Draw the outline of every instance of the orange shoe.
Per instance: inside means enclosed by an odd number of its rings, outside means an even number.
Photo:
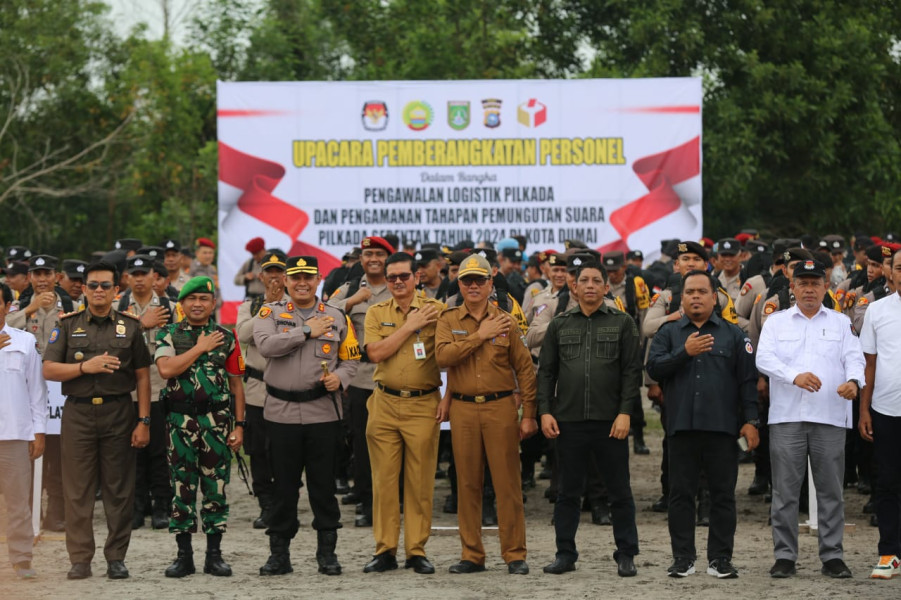
[[[901,574],[901,561],[898,556],[892,555],[880,556],[879,561],[872,571],[870,577],[876,579],[890,579]]]

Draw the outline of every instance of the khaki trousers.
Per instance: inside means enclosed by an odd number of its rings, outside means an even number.
[[[402,470],[404,475],[404,537],[406,558],[425,555],[425,545],[430,535],[439,434],[439,426],[435,417],[440,396],[438,392],[415,398],[401,398],[376,389],[366,402],[369,416],[366,428],[366,434],[372,469],[373,493],[373,532],[376,543],[375,555],[387,552],[396,555],[400,531],[399,479]]]
[[[453,449],[458,481],[458,522],[462,546],[461,560],[467,560],[482,565],[486,560],[481,534],[482,491],[486,458],[490,470],[497,500],[500,546],[505,563],[526,559],[525,523],[521,484],[519,446],[519,422],[513,395],[481,404],[455,400],[451,401],[450,416]]]

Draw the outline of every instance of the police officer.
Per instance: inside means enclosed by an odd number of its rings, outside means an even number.
[[[269,359],[264,374],[267,391],[264,414],[270,439],[275,492],[272,513],[267,533],[270,537],[270,556],[259,575],[279,575],[293,572],[289,552],[290,541],[298,532],[297,505],[302,476],[305,472],[311,507],[314,514],[313,527],[317,532],[317,559],[320,574],[339,575],[342,570],[335,553],[341,514],[335,494],[334,468],[338,441],[342,435],[340,402],[335,393],[348,388],[359,363],[359,349],[350,321],[341,310],[319,301],[315,293],[321,281],[317,258],[308,256],[293,256],[286,261],[287,287],[290,300],[284,307],[278,305],[264,306],[254,321],[254,340],[263,357]]]
[[[164,250],[163,263],[168,271],[171,286],[178,290],[191,278],[186,273],[181,267],[181,262],[182,256],[180,243],[174,239],[166,239],[160,245]]]
[[[62,261],[62,270],[59,279],[59,285],[69,296],[73,303],[73,308],[77,310],[81,310],[85,307],[83,286],[84,284],[84,273],[88,263],[84,261],[72,259],[67,259]]]
[[[424,547],[430,534],[434,485],[433,470],[437,460],[439,423],[446,419],[450,397],[439,403],[441,379],[435,356],[435,323],[444,305],[436,300],[422,297],[416,293],[416,274],[413,268],[414,257],[398,252],[386,260],[386,277],[392,299],[369,307],[365,319],[366,356],[376,366],[373,378],[377,386],[368,402],[369,416],[366,434],[373,471],[374,515],[373,531],[376,542],[374,558],[364,568],[364,572],[380,572],[397,568],[396,556],[400,527],[399,479],[403,474],[405,567],[422,574],[434,574],[434,567],[426,557]]]
[[[527,285],[522,273],[521,265],[523,256],[522,251],[517,248],[505,248],[500,252],[498,257],[499,263],[499,270],[506,280],[508,289],[510,293],[517,301],[521,305],[524,300],[524,296]]]
[[[96,486],[99,477],[109,534],[103,551],[108,564],[107,577],[120,580],[129,576],[124,560],[130,540],[135,481],[135,458],[130,448],[145,448],[149,441],[150,410],[149,353],[142,337],[140,323],[136,317],[115,311],[112,306],[117,292],[115,267],[100,260],[86,268],[86,280],[88,309],[65,316],[51,333],[44,356],[43,374],[47,380],[63,381],[62,391],[67,397],[61,425],[61,452],[66,521],[66,543],[72,567],[66,576],[70,579],[82,579],[91,576],[91,562],[95,548],[92,525]],[[131,399],[131,392],[137,389],[137,411]]]
[[[244,263],[234,278],[234,285],[245,287],[245,298],[254,298],[265,294],[265,288],[260,279],[260,274],[262,270],[261,264],[267,253],[264,240],[260,237],[255,237],[245,245],[245,249],[251,254],[251,258]]]
[[[445,297],[447,292],[447,280],[442,276],[441,267],[444,261],[437,250],[429,248],[425,248],[415,253],[414,258],[416,262],[418,272],[419,286],[418,288],[424,296],[432,299]]]
[[[737,301],[741,289],[742,267],[739,256],[742,249],[740,242],[734,238],[721,239],[717,242],[718,272],[717,277],[720,287],[726,290],[733,302]],[[743,330],[747,329],[746,324]],[[741,327],[741,320],[739,324]]]
[[[526,316],[527,322],[531,322],[533,314],[534,298],[540,293],[548,287],[550,275],[548,261],[549,256],[557,253],[554,251],[542,251],[534,253],[529,259],[527,271],[531,271],[534,264],[538,269],[538,273],[534,275],[529,275],[529,282],[525,290],[522,305],[522,309]]]
[[[445,311],[438,320],[436,336],[437,365],[448,368],[448,383],[452,397],[450,416],[459,489],[458,518],[463,549],[461,561],[448,569],[452,573],[471,573],[485,570],[480,521],[482,489],[486,458],[491,471],[498,500],[501,550],[510,574],[527,574],[529,569],[526,563],[525,526],[519,466],[519,440],[537,432],[535,417],[535,377],[530,356],[510,314],[500,310],[490,302],[491,265],[484,257],[474,254],[463,262],[458,274],[463,304]],[[512,396],[517,384],[520,389],[523,412],[522,424],[517,423],[518,404]]]
[[[271,513],[274,484],[270,465],[269,446],[263,415],[266,393],[263,377],[267,361],[260,353],[253,340],[254,319],[265,304],[282,306],[288,302],[285,292],[285,257],[272,252],[262,260],[260,278],[265,290],[264,295],[244,301],[238,308],[236,328],[237,334],[245,359],[245,412],[248,425],[244,433],[244,451],[250,455],[250,466],[253,483],[253,492],[257,499],[261,512],[259,517],[253,521],[253,529],[266,529]]]
[[[135,500],[132,527],[138,528],[144,525],[144,517],[152,498],[151,526],[155,529],[168,528],[172,491],[167,460],[166,414],[159,400],[160,394],[166,385],[165,379],[160,376],[156,363],[150,366],[151,400],[150,415],[151,419],[150,444],[136,452],[136,481]],[[152,288],[151,282],[155,277],[152,271],[152,260],[150,256],[138,254],[128,259],[126,272],[129,276],[130,287],[121,295],[116,308],[119,312],[126,312],[140,318],[142,335],[150,353],[154,357],[157,346],[156,339],[159,328],[173,322],[173,309],[167,297],[158,295]]]
[[[197,531],[196,503],[198,486],[203,492],[202,526],[208,542],[203,572],[216,576],[231,576],[231,567],[222,559],[221,542],[229,511],[224,488],[230,479],[231,451],[237,451],[243,442],[243,430],[246,425],[243,386],[243,359],[234,332],[217,325],[211,318],[216,305],[214,282],[209,277],[194,277],[183,286],[178,298],[185,311],[185,319],[179,323],[167,325],[157,333],[155,359],[161,376],[168,379],[165,391],[166,420],[168,432],[168,460],[174,488],[169,531],[176,534],[178,549],[177,559],[165,570],[166,577],[183,577],[195,571],[191,538]],[[234,412],[230,406],[230,397],[234,399]],[[234,415],[235,427],[230,422]]]
[[[350,409],[351,434],[353,446],[354,489],[347,502],[356,502],[362,504],[361,513],[355,520],[355,526],[367,527],[372,525],[372,474],[365,432],[368,420],[367,402],[375,385],[373,378],[375,367],[363,354],[356,372],[347,391],[347,397]],[[389,255],[394,253],[394,249],[383,237],[371,236],[361,240],[361,263],[365,272],[361,278],[341,286],[329,299],[328,304],[345,312],[353,323],[355,334],[364,336],[366,312],[370,306],[391,298],[385,279],[385,262]],[[364,338],[357,337],[358,343],[365,344]]]

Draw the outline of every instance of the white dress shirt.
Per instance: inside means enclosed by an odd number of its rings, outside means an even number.
[[[773,424],[791,422],[810,422],[852,428],[852,403],[837,394],[838,387],[853,378],[863,386],[865,361],[859,340],[852,332],[850,319],[845,315],[822,306],[810,320],[795,306],[790,309],[772,314],[765,322],[759,340],[756,359],[758,370],[770,377],[770,405],[768,423]],[[818,392],[810,392],[794,385],[794,378],[805,372],[813,373],[822,383]]]
[[[33,334],[4,325],[0,332],[10,335],[10,344],[0,350],[0,441],[17,440],[33,441],[35,433],[45,433],[48,414],[48,393],[46,383],[42,374],[42,362],[36,347],[36,339]]]
[[[881,414],[894,417],[901,417],[901,296],[896,292],[869,305],[865,313],[860,339],[863,352],[876,355],[876,369],[871,408]]]

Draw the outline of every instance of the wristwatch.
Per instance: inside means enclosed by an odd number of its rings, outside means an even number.
[[[311,335],[311,327],[308,325],[304,324],[302,328],[303,333],[306,341],[309,339]]]
[[[235,427],[239,426],[246,429],[247,425],[247,421],[245,420],[236,420],[235,423]]]
[[[749,424],[754,426],[754,427],[759,429],[760,425],[760,421],[756,419],[754,419],[746,421],[746,424]]]
[[[147,426],[150,426],[151,422],[151,418],[150,416],[146,416],[144,417],[138,417],[138,422],[143,424]]]
[[[847,381],[853,383],[857,386],[858,390],[861,390],[862,387],[859,381],[855,379],[850,379]]]

